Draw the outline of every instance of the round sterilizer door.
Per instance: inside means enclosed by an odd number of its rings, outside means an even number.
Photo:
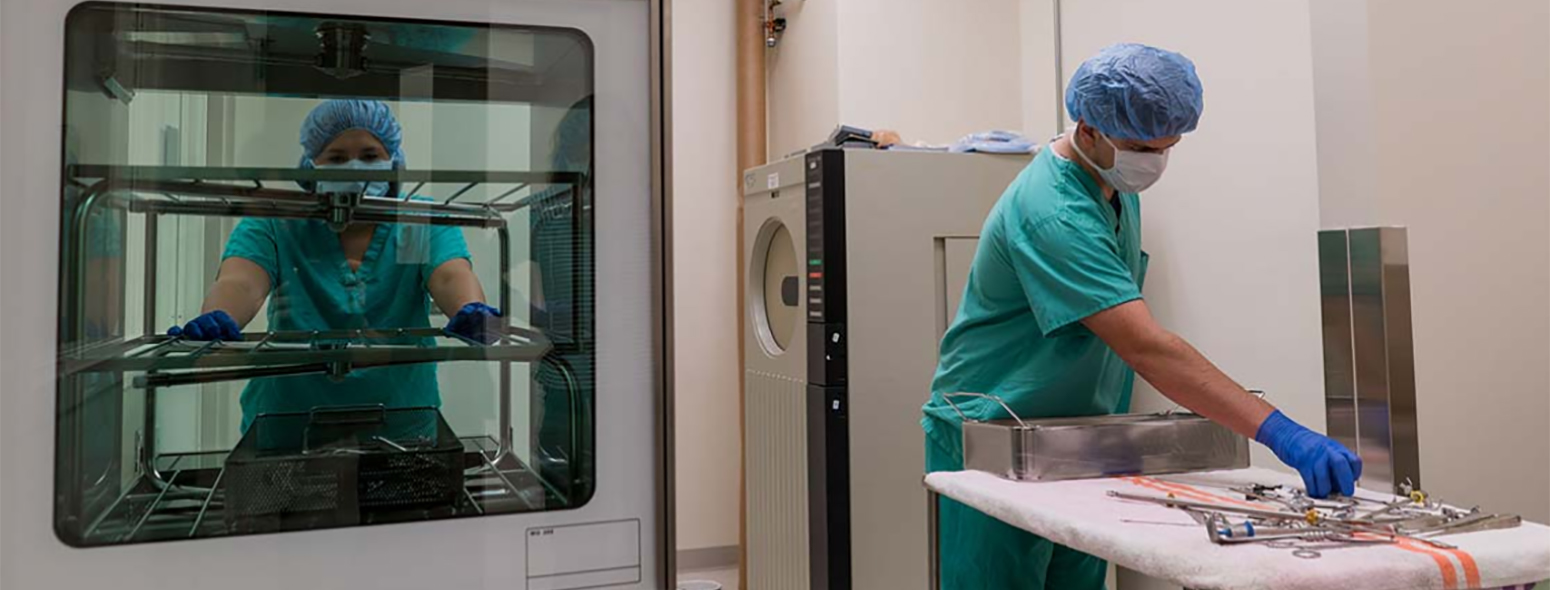
[[[777,355],[784,353],[798,335],[802,315],[801,304],[801,268],[791,233],[783,222],[770,218],[760,229],[754,244],[753,256],[749,268],[751,310],[759,342],[768,354]]]

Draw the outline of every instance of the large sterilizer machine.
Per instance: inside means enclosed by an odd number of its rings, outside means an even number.
[[[0,268],[0,423],[6,443],[0,450],[0,582],[6,589],[111,587],[129,590],[172,588],[667,588],[671,582],[665,259],[663,2],[261,0],[158,4],[6,0],[0,30]],[[262,305],[236,336],[217,341],[175,330],[233,295],[221,278],[233,260],[258,268],[267,288],[243,294]],[[302,151],[314,110],[341,103],[376,117],[326,139],[366,130],[358,155],[334,157]],[[458,310],[438,272],[456,265],[500,314],[478,336],[445,328]],[[402,136],[386,137],[383,119],[391,119]]]
[[[1030,156],[831,149],[816,150],[743,173],[746,282],[744,400],[748,581],[755,590],[927,588],[929,547],[922,476],[924,439],[919,423],[936,363],[937,343],[957,309],[982,224],[997,199],[1030,160]]]

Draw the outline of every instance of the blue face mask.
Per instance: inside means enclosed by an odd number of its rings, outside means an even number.
[[[321,193],[359,193],[371,196],[384,196],[388,194],[389,186],[388,182],[330,181],[318,181],[316,192]],[[381,160],[369,163],[358,160],[352,160],[344,164],[319,164],[314,167],[320,170],[393,171],[393,162],[389,160]]]

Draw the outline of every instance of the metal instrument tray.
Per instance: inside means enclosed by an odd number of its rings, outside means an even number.
[[[990,473],[1013,480],[1048,481],[1130,475],[1146,475],[1245,468],[1249,467],[1249,445],[1245,438],[1201,416],[1185,413],[1137,414],[1029,420],[1020,419],[1001,399],[981,394],[947,394],[950,405],[952,397],[973,397],[989,399],[1001,405],[1013,417],[1005,420],[981,421],[963,420],[962,433],[966,468]]]
[[[156,387],[311,373],[324,373],[400,364],[466,361],[538,362],[553,346],[542,333],[515,326],[505,326],[497,341],[488,345],[432,328],[256,332],[245,333],[242,341],[194,341],[172,336],[151,335],[68,350],[61,355],[60,372],[65,375],[86,372],[148,372],[135,377],[135,388]]]
[[[248,168],[75,165],[68,169],[69,183],[83,191],[76,213],[76,236],[89,235],[85,224],[96,207],[110,207],[138,213],[330,220],[341,208],[349,209],[348,218],[362,222],[403,223],[492,228],[503,228],[508,222],[503,216],[526,208],[559,190],[569,191],[586,180],[583,174],[573,172],[511,171],[361,171]],[[341,200],[341,195],[320,194],[298,188],[296,184],[329,180],[398,183],[406,198],[358,196]]]

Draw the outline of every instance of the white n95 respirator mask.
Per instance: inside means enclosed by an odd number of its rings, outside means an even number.
[[[1075,130],[1071,136],[1073,150],[1090,166],[1099,174],[1106,183],[1121,193],[1139,193],[1154,185],[1161,177],[1167,166],[1170,149],[1159,153],[1145,153],[1121,150],[1102,132],[1098,132],[1099,136],[1114,149],[1115,154],[1113,167],[1106,169],[1100,167],[1077,146],[1075,140]]]
[[[318,181],[316,192],[321,193],[358,193],[371,196],[386,196],[390,185],[386,182],[338,181]],[[356,159],[343,164],[314,165],[316,169],[321,170],[393,171],[393,163],[390,159],[367,163]]]

